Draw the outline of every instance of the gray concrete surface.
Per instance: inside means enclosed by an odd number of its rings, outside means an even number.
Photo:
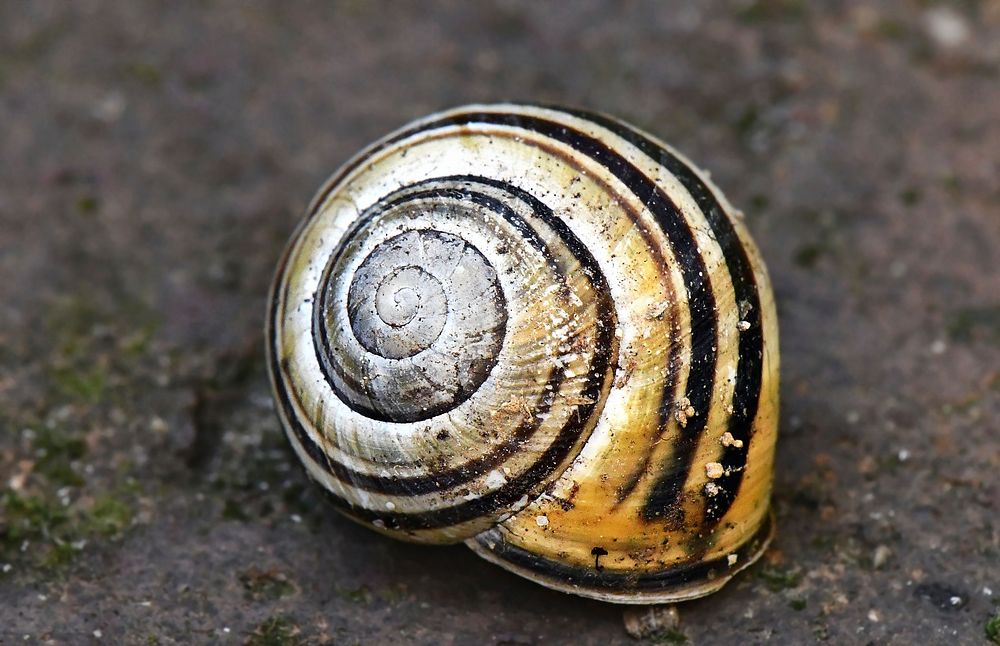
[[[767,558],[717,595],[680,606],[680,627],[650,643],[983,644],[1000,596],[1000,4],[994,0],[951,2],[498,2],[71,2],[0,2],[0,575],[0,643],[627,644],[620,608],[549,592],[483,563],[463,547],[425,548],[385,540],[336,516],[308,484],[281,437],[264,376],[261,332],[267,283],[282,246],[321,180],[360,146],[412,118],[462,102],[508,98],[564,103],[612,112],[661,135],[706,167],[746,215],[773,274],[782,326],[783,408],[775,500],[780,533]]]

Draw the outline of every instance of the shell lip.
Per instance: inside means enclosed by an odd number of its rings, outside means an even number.
[[[505,542],[498,529],[494,528],[465,541],[466,545],[481,557],[517,575],[554,590],[610,603],[637,605],[672,603],[696,599],[717,592],[738,573],[755,563],[768,548],[775,534],[776,522],[771,508],[755,532],[732,553],[737,555],[739,565],[729,566],[726,555],[711,561],[686,564],[660,571],[640,574],[630,573],[614,573],[604,570],[578,568],[537,556]]]

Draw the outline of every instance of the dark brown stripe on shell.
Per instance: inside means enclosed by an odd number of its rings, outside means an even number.
[[[479,535],[474,539],[481,547],[518,569],[526,570],[542,578],[556,583],[561,587],[616,593],[621,594],[649,592],[661,595],[669,594],[672,589],[684,589],[726,574],[731,569],[728,554],[706,562],[694,557],[688,561],[669,566],[657,564],[654,572],[644,572],[640,570],[616,571],[610,564],[600,568],[576,566],[543,557],[503,541],[502,530],[494,528]],[[768,512],[763,523],[753,536],[734,551],[739,565],[747,565],[770,539],[773,529],[771,516]],[[594,541],[595,550],[603,548],[598,540]]]
[[[728,216],[710,189],[687,164],[655,142],[623,123],[605,116],[573,111],[568,111],[592,121],[613,132],[638,148],[649,157],[669,170],[689,192],[704,214],[723,253],[731,279],[737,306],[742,302],[748,305],[745,319],[750,325],[749,329],[740,332],[738,365],[732,405],[733,411],[729,418],[728,430],[734,439],[742,442],[740,449],[732,445],[725,447],[721,462],[726,474],[714,482],[719,486],[719,492],[706,500],[705,527],[713,526],[726,514],[737,494],[742,481],[753,431],[753,423],[757,413],[763,374],[763,336],[761,310],[758,289],[749,257],[745,248]]]

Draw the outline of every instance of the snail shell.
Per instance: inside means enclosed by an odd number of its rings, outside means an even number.
[[[661,141],[613,118],[571,110],[508,104],[471,106],[436,114],[400,129],[363,151],[335,174],[317,194],[279,264],[268,315],[269,366],[280,417],[297,455],[342,513],[387,535],[421,543],[464,542],[482,557],[546,586],[594,598],[624,603],[657,603],[699,597],[717,589],[760,555],[773,534],[769,504],[778,408],[777,320],[766,271],[740,217],[702,171]]]

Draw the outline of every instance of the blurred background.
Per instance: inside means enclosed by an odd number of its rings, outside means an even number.
[[[654,2],[75,2],[2,0],[0,8],[0,637],[2,643],[543,644],[628,644],[620,608],[550,592],[482,562],[464,547],[422,548],[383,539],[335,515],[308,483],[279,431],[263,368],[263,317],[268,282],[283,245],[321,181],[361,146],[417,116],[465,102],[513,99],[567,104],[613,113],[668,140],[707,170],[746,217],[772,273],[782,329],[783,408],[775,496],[780,532],[767,557],[714,596],[680,606],[680,626],[652,640],[662,643],[984,643],[1000,623],[1000,2],[907,0],[876,2],[773,0]]]

